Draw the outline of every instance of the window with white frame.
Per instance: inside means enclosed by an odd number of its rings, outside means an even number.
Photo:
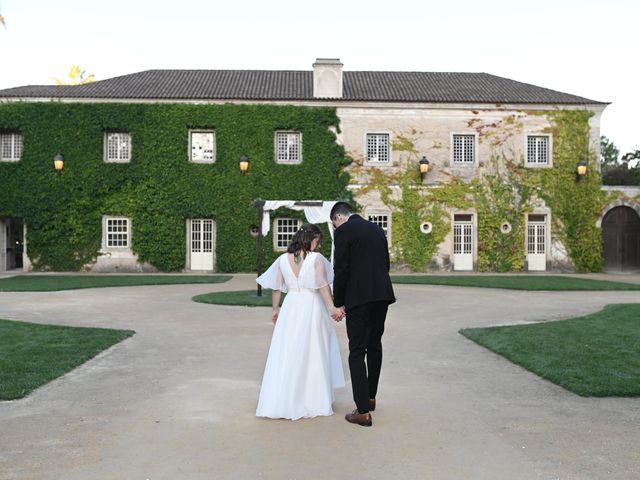
[[[12,132],[0,133],[0,160],[5,161],[16,161],[20,160],[22,153],[22,136],[20,133]]]
[[[131,223],[129,218],[123,217],[104,217],[104,247],[107,249],[123,249],[130,248],[131,242]]]
[[[215,162],[215,130],[189,130],[189,149],[190,161],[198,163],[211,163]]]
[[[550,165],[550,137],[546,135],[531,135],[527,137],[527,143],[526,147],[527,151],[526,160],[527,165],[531,166],[540,165]]]
[[[105,132],[105,162],[129,162],[131,159],[131,137],[129,133],[125,132]]]
[[[301,163],[302,159],[301,144],[301,132],[283,131],[277,131],[275,134],[275,138],[276,162],[288,164],[297,163]]]
[[[386,212],[369,212],[367,215],[367,220],[381,227],[389,241],[390,236],[390,214]]]
[[[293,236],[299,229],[301,225],[301,220],[292,218],[276,218],[274,228],[274,249],[277,251],[281,251],[286,250]]]
[[[475,135],[458,134],[454,134],[452,140],[453,145],[452,147],[453,153],[452,158],[454,164],[463,164],[467,165],[475,163]]]
[[[389,134],[370,133],[366,135],[366,161],[376,163],[389,163],[390,157],[390,147]]]

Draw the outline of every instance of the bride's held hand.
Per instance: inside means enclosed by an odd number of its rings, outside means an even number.
[[[273,307],[271,320],[274,325],[275,325],[277,321],[280,309],[279,308],[274,308]]]
[[[343,311],[341,309],[334,307],[333,306],[330,310],[331,317],[337,322],[341,321],[344,315]]]

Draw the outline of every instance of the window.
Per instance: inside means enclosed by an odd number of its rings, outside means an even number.
[[[211,163],[215,162],[215,131],[211,130],[189,130],[189,154],[190,161],[198,163]]]
[[[453,164],[473,164],[475,161],[475,135],[468,135],[454,134],[452,142],[453,144]]]
[[[302,159],[301,152],[301,132],[287,132],[281,131],[276,133],[275,141],[276,155],[276,162],[289,164],[294,163],[301,163]]]
[[[116,249],[130,248],[130,240],[131,232],[129,219],[125,217],[105,217],[104,230],[104,247],[107,249],[117,248]]]
[[[527,165],[531,166],[540,165],[550,165],[550,136],[527,136],[527,143],[526,147],[527,151],[526,160]]]
[[[366,162],[389,163],[390,156],[389,147],[389,134],[366,134]]]
[[[20,160],[22,152],[22,135],[19,133],[0,133],[0,160],[5,161],[16,161]]]
[[[123,132],[105,132],[105,162],[129,162],[131,159],[131,138],[129,133]]]
[[[279,251],[286,250],[293,236],[299,229],[301,225],[301,220],[290,218],[278,218],[275,220],[274,237],[274,250]]]
[[[367,219],[371,222],[381,227],[383,230],[388,240],[389,238],[389,225],[390,215],[387,213],[372,212],[367,215]]]

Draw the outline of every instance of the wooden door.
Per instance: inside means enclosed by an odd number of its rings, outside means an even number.
[[[640,270],[640,218],[636,212],[631,208],[622,206],[614,208],[607,213],[603,220],[602,225],[604,269],[610,271],[631,271]]]

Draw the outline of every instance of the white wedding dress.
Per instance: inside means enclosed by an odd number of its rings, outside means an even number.
[[[333,267],[320,253],[310,252],[303,261],[297,278],[294,273],[287,254],[281,255],[265,273],[258,277],[257,282],[264,287],[287,293],[282,306],[274,329],[265,369],[256,413],[258,417],[281,418],[296,420],[304,417],[327,416],[333,414],[334,389],[345,386],[344,375],[334,322],[317,289],[333,282]]]

